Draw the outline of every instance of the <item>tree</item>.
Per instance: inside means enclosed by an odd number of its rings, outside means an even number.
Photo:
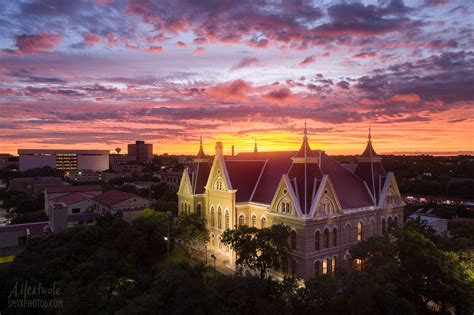
[[[195,213],[188,214],[190,215],[182,214],[180,215],[176,225],[176,232],[180,239],[189,244],[192,244],[198,242],[207,243],[209,240],[209,232],[206,226],[205,220],[199,214]]]
[[[266,270],[274,267],[279,268],[281,264],[282,258],[286,258],[288,250],[288,245],[289,229],[286,225],[278,224],[267,228],[257,229],[256,227],[240,226],[235,229],[227,230],[223,233],[222,240],[223,244],[228,245],[235,251],[237,255],[236,264],[246,266],[252,270],[258,270],[262,279],[265,278]]]
[[[13,214],[12,217],[10,224],[18,224],[36,222],[46,221],[48,220],[48,216],[47,216],[45,211],[38,211],[36,212],[30,212],[18,214]]]

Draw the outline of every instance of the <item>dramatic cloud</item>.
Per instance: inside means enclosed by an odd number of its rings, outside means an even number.
[[[45,33],[39,33],[37,34],[28,35],[26,34],[20,35],[16,37],[16,46],[21,53],[26,54],[38,53],[51,51],[59,45],[62,39],[57,35]]]

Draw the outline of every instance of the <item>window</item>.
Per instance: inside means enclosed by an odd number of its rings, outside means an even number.
[[[72,211],[72,213],[80,213],[80,208],[73,208]]]
[[[286,207],[286,213],[289,214],[290,212],[290,208],[291,210],[290,205],[290,203],[288,202],[285,203]]]
[[[223,182],[221,178],[218,178],[215,183],[215,189],[218,190],[224,190],[223,186]]]
[[[290,234],[291,240],[291,249],[296,249],[297,245],[297,238],[296,231],[294,230],[292,230]]]
[[[334,275],[336,271],[336,266],[337,260],[336,256],[334,256],[332,257],[331,270]]]
[[[329,248],[329,241],[330,239],[329,234],[329,230],[327,229],[325,229],[323,233],[323,244],[324,248]]]
[[[394,221],[395,226],[398,227],[398,218],[399,217],[395,216]]]
[[[316,261],[314,264],[315,272],[315,276],[321,275],[320,274],[320,261]]]
[[[256,219],[257,219],[256,215],[253,215],[252,218],[252,227],[256,227]]]
[[[360,241],[363,239],[363,225],[360,221],[357,226],[357,240]]]
[[[355,266],[354,266],[356,270],[361,271],[363,268],[363,261],[360,259],[355,259]]]
[[[225,212],[225,229],[229,229],[229,223],[230,219],[229,212],[227,209]]]
[[[382,232],[383,234],[386,230],[386,222],[384,217],[382,220]]]
[[[322,274],[327,274],[328,272],[328,259],[326,258],[327,259],[323,259],[322,268]]]
[[[315,250],[318,251],[320,250],[320,242],[321,236],[319,231],[316,231],[315,236]]]
[[[267,218],[263,217],[261,219],[261,228],[265,228],[266,226],[266,219]]]
[[[244,215],[240,215],[238,219],[238,223],[240,227],[241,226],[245,225],[245,219]]]
[[[333,228],[332,235],[333,233],[332,237],[333,235],[333,246],[336,247],[337,245],[337,228]]]
[[[184,206],[184,202],[182,202],[181,205],[181,212],[183,213],[185,210]]]
[[[298,264],[296,259],[292,259],[291,270],[292,275],[296,275],[297,273],[297,266]]]
[[[210,223],[213,228],[215,225],[215,212],[214,207],[211,207],[210,216]]]
[[[218,207],[218,222],[217,222],[219,230],[220,229],[222,229],[222,211],[220,207]]]
[[[201,204],[197,204],[196,208],[196,212],[201,218],[202,214],[202,208]]]
[[[280,212],[283,213],[289,214],[291,211],[291,207],[290,202],[284,201],[283,200],[280,204]]]
[[[389,217],[388,220],[388,227],[390,228],[392,225],[392,217]]]

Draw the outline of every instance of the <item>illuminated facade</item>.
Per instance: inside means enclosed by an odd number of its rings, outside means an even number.
[[[375,153],[370,136],[365,151],[358,158],[357,168],[351,172],[321,150],[311,150],[305,128],[302,144],[298,152],[260,152],[242,153],[229,157],[224,157],[222,143],[217,142],[215,158],[212,160],[203,153],[202,144],[191,168],[183,172],[178,193],[180,213],[198,213],[205,218],[210,232],[209,250],[215,253],[222,260],[227,260],[231,263],[235,260],[234,253],[220,242],[223,230],[243,224],[260,228],[279,223],[283,223],[291,227],[289,242],[291,250],[290,258],[283,262],[283,267],[275,272],[291,273],[306,278],[319,274],[331,274],[339,268],[353,266],[360,268],[362,262],[353,261],[348,250],[360,241],[382,233],[392,222],[398,224],[403,222],[403,202],[393,173],[385,171],[381,163],[381,157]]]
[[[47,166],[68,172],[72,170],[82,170],[103,171],[109,169],[109,151],[105,150],[44,150],[18,149],[20,169],[20,171],[23,171],[34,168],[41,168]]]

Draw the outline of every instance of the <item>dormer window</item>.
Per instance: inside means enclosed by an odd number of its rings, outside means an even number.
[[[321,202],[320,209],[320,214],[325,215],[332,214],[334,210],[333,209],[332,203],[328,200],[326,199]]]
[[[217,190],[224,190],[224,187],[222,178],[219,177],[216,181],[214,187]]]
[[[281,213],[290,214],[291,212],[291,203],[285,200],[280,203],[279,209]]]

